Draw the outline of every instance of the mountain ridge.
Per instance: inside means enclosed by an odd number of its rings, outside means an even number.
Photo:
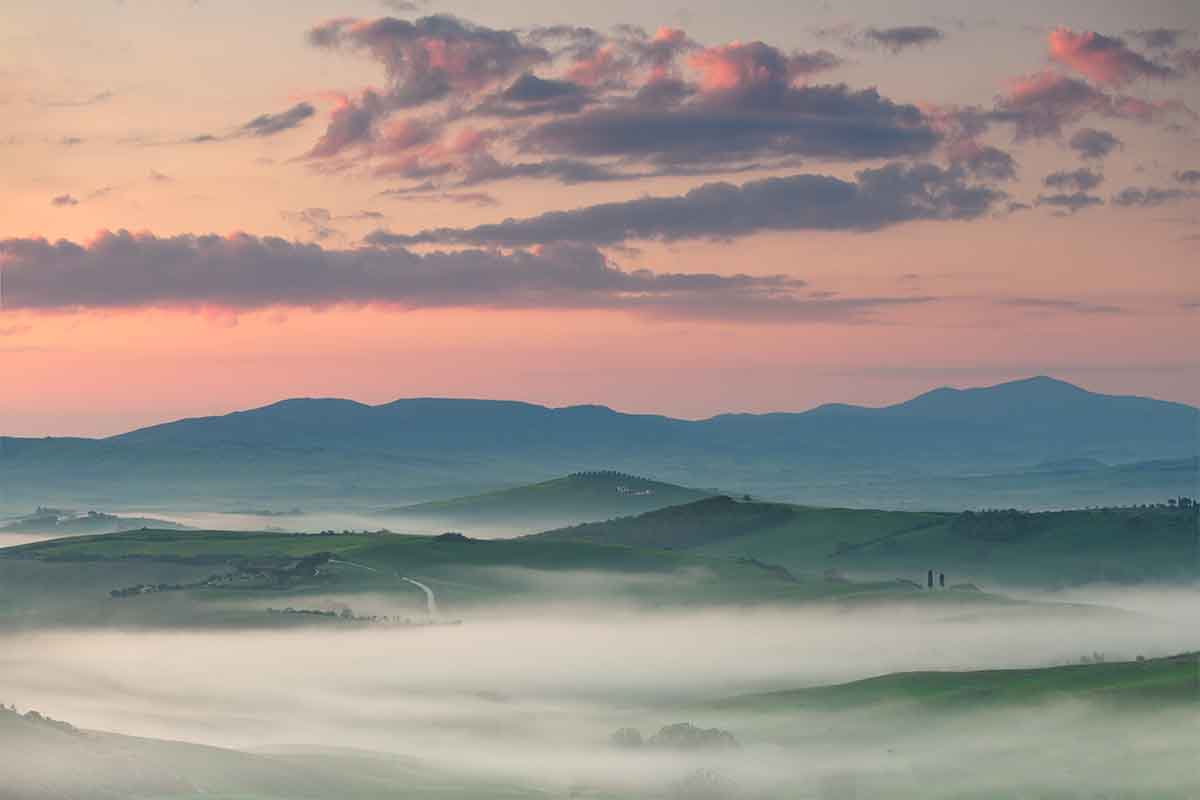
[[[700,420],[623,413],[597,404],[554,408],[519,401],[425,398],[400,399],[374,406],[340,398],[294,398],[247,410],[162,423],[103,438],[0,439],[0,500],[26,507],[44,503],[116,505],[120,502],[211,494],[239,502],[308,502],[313,497],[396,506],[549,479],[597,466],[685,485],[722,486],[732,491],[819,504],[936,508],[1025,503],[1017,499],[967,496],[955,477],[1021,471],[1043,462],[1091,459],[1110,464],[1186,459],[1196,456],[1197,408],[1144,397],[1097,394],[1052,378],[1041,377],[973,389],[936,389],[899,404],[877,408],[831,404],[800,412],[718,415]],[[1186,488],[1145,478],[1130,491],[1109,492],[1109,487],[1077,492],[1072,499],[1037,500],[1040,507],[1095,502],[1161,502],[1165,492],[1190,493]]]

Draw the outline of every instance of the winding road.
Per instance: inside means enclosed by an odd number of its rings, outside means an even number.
[[[427,613],[432,617],[437,617],[438,613],[438,608],[435,594],[429,586],[415,579],[395,573],[392,573],[400,580],[411,584],[422,590],[425,595],[427,608]],[[330,559],[328,563],[346,565],[378,573],[383,571],[378,569],[364,564],[336,559]]]

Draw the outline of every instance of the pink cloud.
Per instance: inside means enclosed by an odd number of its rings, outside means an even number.
[[[1178,73],[1171,68],[1152,61],[1129,48],[1122,39],[1089,32],[1078,33],[1060,26],[1050,33],[1048,41],[1050,59],[1069,67],[1098,84],[1110,86],[1122,86],[1140,78],[1170,79],[1178,77]]]

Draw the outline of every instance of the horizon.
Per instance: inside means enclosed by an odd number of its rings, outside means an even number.
[[[377,408],[398,403],[422,401],[455,401],[489,403],[510,403],[533,406],[554,411],[590,407],[599,408],[626,416],[655,416],[690,422],[699,422],[728,415],[806,414],[828,406],[846,406],[876,410],[903,404],[928,394],[944,390],[959,392],[989,390],[1017,384],[1026,384],[1040,381],[1063,385],[1097,396],[1136,398],[1183,405],[1195,409],[1193,404],[1136,393],[1116,393],[1101,391],[1050,375],[1039,374],[993,383],[952,386],[943,384],[928,387],[897,401],[871,405],[833,400],[802,408],[788,409],[784,408],[750,411],[731,408],[708,415],[690,417],[649,410],[627,410],[600,402],[574,403],[555,405],[511,397],[448,396],[425,395],[403,396],[375,403],[366,402],[345,396],[296,396],[284,397],[259,405],[222,410],[214,413],[182,416],[153,420],[130,428],[90,435],[45,433],[37,434],[15,434],[0,430],[0,438],[83,438],[100,440],[144,429],[197,419],[213,419],[235,414],[264,410],[281,404],[298,401],[333,402],[345,401],[369,408]]]

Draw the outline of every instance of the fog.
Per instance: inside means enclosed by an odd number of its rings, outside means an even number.
[[[794,711],[784,715],[722,712],[712,702],[750,692],[837,683],[897,671],[1058,665],[1101,652],[1110,662],[1200,649],[1200,595],[1193,591],[1105,591],[1071,597],[1072,602],[1098,601],[1128,611],[997,609],[974,610],[637,612],[606,607],[500,608],[469,614],[459,626],[271,631],[58,630],[0,636],[0,701],[41,711],[86,728],[259,751],[294,752],[296,747],[353,748],[413,756],[439,770],[484,774],[550,788],[582,784],[654,793],[700,769],[713,770],[749,796],[791,786],[823,796],[892,796],[879,787],[939,797],[1011,783],[1013,760],[1019,760],[1032,786],[1103,789],[1130,785],[1131,775],[1114,766],[1134,758],[1155,766],[1155,779],[1165,787],[1197,786],[1190,756],[1198,729],[1194,709],[1125,715],[1073,699],[1029,711],[996,710],[927,718],[919,711]],[[634,726],[647,735],[675,721],[729,729],[743,745],[739,750],[714,752],[623,751],[607,743],[613,730]],[[394,600],[382,595],[355,601],[384,612]]]

